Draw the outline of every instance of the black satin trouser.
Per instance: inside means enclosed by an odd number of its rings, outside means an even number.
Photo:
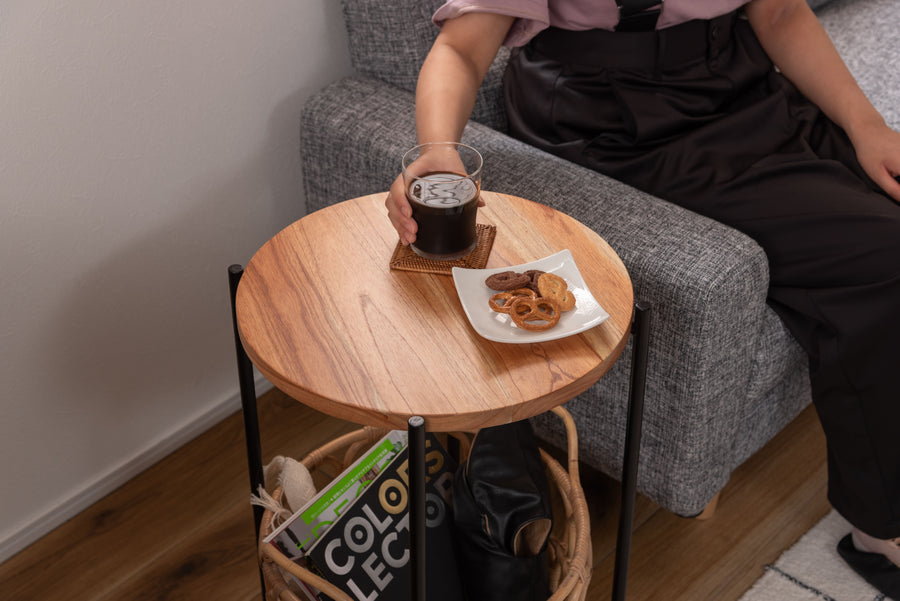
[[[846,135],[799,94],[773,67],[745,19],[731,15],[710,21],[696,21],[657,32],[634,33],[546,31],[512,55],[504,80],[511,135],[745,232],[763,246],[770,263],[769,303],[809,354],[813,399],[828,441],[829,501],[853,524],[877,538],[900,537],[900,290],[900,208],[861,171]]]

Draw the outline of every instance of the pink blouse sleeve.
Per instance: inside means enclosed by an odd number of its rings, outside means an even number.
[[[436,11],[432,19],[435,25],[442,26],[445,21],[470,12],[486,12],[516,17],[515,21],[503,43],[508,46],[522,46],[539,32],[548,27],[550,22],[548,6],[548,0],[449,0]]]

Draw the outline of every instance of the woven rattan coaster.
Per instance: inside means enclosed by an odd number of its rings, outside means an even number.
[[[476,227],[477,242],[475,248],[467,255],[458,259],[442,261],[433,260],[421,257],[414,252],[409,246],[404,246],[398,242],[390,262],[391,269],[450,275],[453,267],[471,268],[478,269],[484,268],[488,259],[496,233],[496,226],[478,223]]]

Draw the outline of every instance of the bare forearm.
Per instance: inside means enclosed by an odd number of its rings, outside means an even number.
[[[794,83],[803,94],[822,109],[826,115],[848,132],[851,139],[858,138],[861,132],[872,127],[883,127],[884,120],[863,93],[816,17],[804,0],[755,0],[746,7],[751,25],[765,50],[786,77]]]
[[[420,72],[416,93],[416,129],[419,143],[442,141],[459,141],[464,127],[473,109],[476,95],[481,79],[472,66],[451,47],[444,45],[435,47],[428,56]]]
[[[478,89],[513,21],[512,17],[487,13],[467,13],[446,22],[427,57],[420,72],[416,92],[416,125],[419,142],[448,141],[458,141],[473,109]]]

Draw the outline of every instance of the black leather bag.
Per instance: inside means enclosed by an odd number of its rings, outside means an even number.
[[[457,561],[466,597],[470,601],[545,601],[549,596],[549,575],[546,548],[552,524],[552,511],[548,481],[535,437],[528,420],[482,429],[476,435],[467,461],[459,466],[455,478],[453,493]]]

